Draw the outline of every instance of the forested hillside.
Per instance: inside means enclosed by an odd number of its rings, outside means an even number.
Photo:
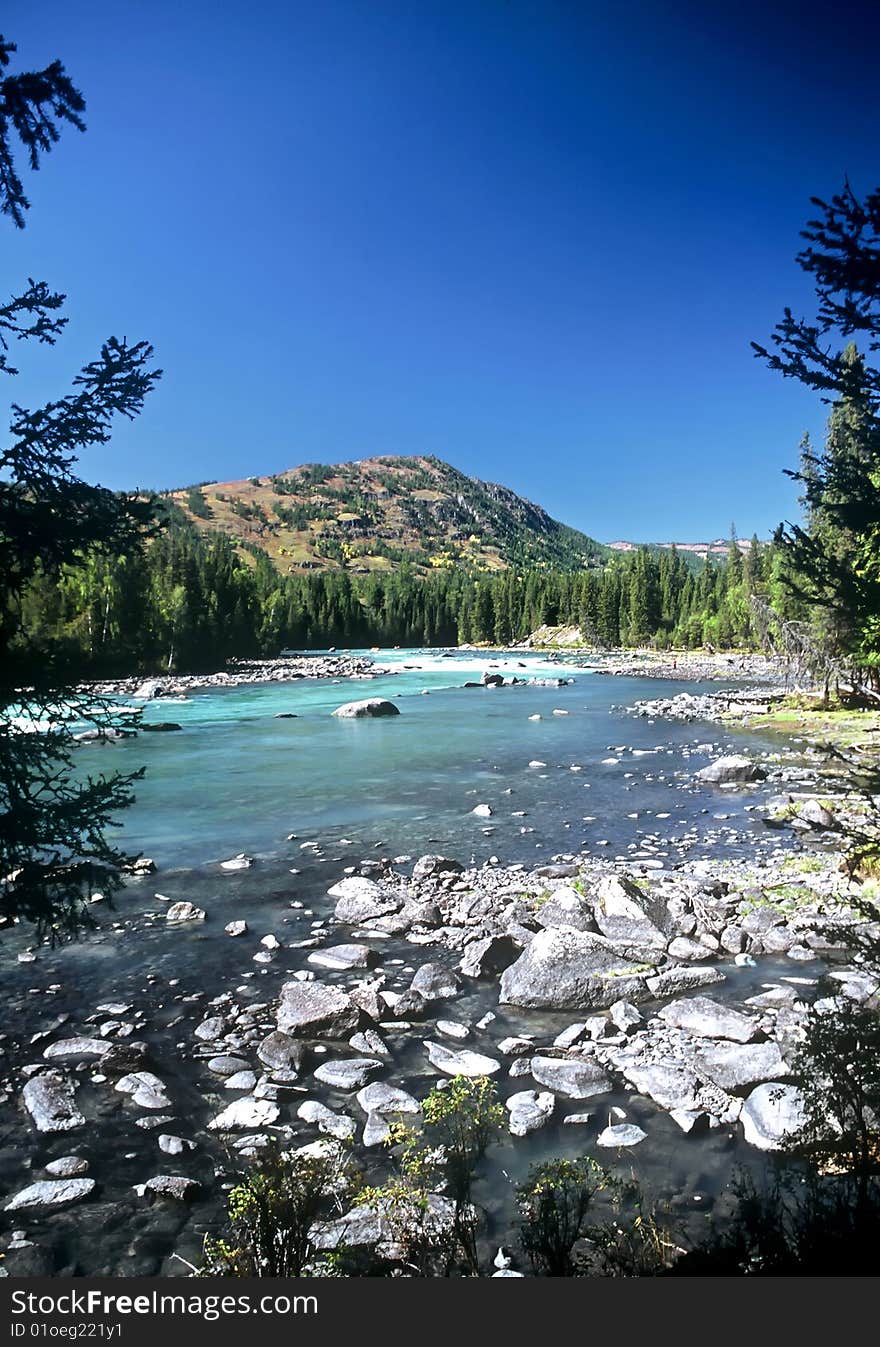
[[[25,618],[33,649],[61,648],[83,672],[214,668],[230,657],[277,653],[282,648],[387,645],[449,645],[471,642],[506,644],[522,640],[542,624],[579,624],[587,640],[599,647],[645,644],[695,646],[708,642],[720,648],[751,642],[750,593],[769,594],[778,608],[785,605],[778,553],[754,541],[744,556],[735,545],[726,557],[695,572],[675,550],[653,553],[646,548],[614,557],[604,570],[509,569],[493,574],[446,567],[424,575],[406,562],[389,574],[354,574],[341,570],[283,576],[259,548],[243,553],[225,536],[200,534],[173,509],[167,528],[142,551],[117,558],[91,552],[80,566],[67,566],[59,577],[36,577],[25,594]]]
[[[387,456],[333,465],[307,464],[274,475],[224,483],[205,483],[169,493],[171,499],[200,531],[225,535],[237,546],[265,552],[284,574],[306,571],[345,569],[354,574],[387,573],[405,564],[420,572],[459,566],[490,571],[546,565],[568,569],[601,563],[607,550],[592,539],[550,517],[546,511],[506,487],[474,479],[432,456]]]

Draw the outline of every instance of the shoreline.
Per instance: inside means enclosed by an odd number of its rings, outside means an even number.
[[[532,654],[546,660],[548,664],[564,663],[597,674],[683,682],[724,681],[754,684],[775,688],[787,686],[784,660],[763,655],[697,652],[662,652],[623,649],[605,652],[583,647],[496,647],[463,645],[456,647],[411,647],[426,654],[440,651],[486,659],[488,665],[503,655]],[[76,690],[104,696],[122,695],[149,700],[156,696],[179,696],[192,692],[307,679],[370,679],[398,674],[402,669],[383,665],[380,658],[389,648],[372,650],[369,656],[346,651],[306,652],[264,659],[231,660],[226,668],[206,673],[136,675],[79,681]]]

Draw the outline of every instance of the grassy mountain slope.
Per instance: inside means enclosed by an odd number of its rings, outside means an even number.
[[[551,518],[544,510],[505,487],[473,479],[434,457],[377,457],[331,466],[308,464],[267,477],[204,485],[170,493],[171,498],[200,529],[225,533],[238,543],[265,550],[282,572],[342,568],[355,573],[391,571],[408,561],[419,570],[458,566],[486,571],[540,565],[572,570],[604,563],[608,550],[587,536]]]

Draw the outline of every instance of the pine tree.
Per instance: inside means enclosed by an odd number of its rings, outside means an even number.
[[[808,245],[796,260],[814,278],[818,309],[813,320],[796,319],[788,308],[773,335],[774,351],[753,343],[756,354],[785,377],[792,377],[819,393],[832,408],[824,450],[817,455],[807,446],[799,470],[787,473],[803,487],[805,512],[802,524],[781,524],[775,538],[788,557],[787,584],[794,596],[820,614],[819,623],[829,654],[866,671],[877,688],[880,659],[880,369],[875,358],[880,346],[880,188],[859,201],[848,184],[829,202],[813,199],[821,214],[802,231]],[[860,339],[861,352],[851,339]]]
[[[70,693],[61,649],[37,655],[25,623],[27,590],[35,583],[53,584],[69,565],[88,559],[85,606],[92,620],[91,645],[107,640],[113,594],[112,557],[135,554],[153,520],[152,503],[84,483],[72,471],[79,450],[108,441],[115,416],[136,417],[160,372],[148,368],[153,352],[147,343],[129,344],[111,337],[75,379],[70,393],[33,411],[12,405],[11,441],[0,453],[0,917],[33,921],[39,934],[74,932],[85,918],[87,898],[96,889],[109,898],[120,887],[127,856],[107,841],[105,828],[132,799],[132,784],[141,775],[90,778],[80,785],[73,778],[71,723],[90,718],[105,731],[114,728],[108,707]],[[32,170],[58,139],[60,121],[82,128],[83,100],[57,61],[43,71],[6,76],[0,83],[0,212],[23,228],[28,203],[14,160],[14,136],[25,147]],[[63,296],[30,279],[25,290],[0,307],[0,373],[17,373],[7,360],[11,338],[54,344],[64,328]],[[0,39],[0,68],[6,68],[16,47]]]

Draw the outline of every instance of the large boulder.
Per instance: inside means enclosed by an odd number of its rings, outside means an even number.
[[[600,880],[593,896],[593,908],[596,924],[603,935],[613,940],[633,947],[634,957],[643,949],[664,952],[672,925],[664,900],[647,892],[626,876],[609,875]]]
[[[347,993],[336,987],[315,981],[311,982],[289,982],[282,987],[277,1015],[277,1028],[281,1033],[296,1036],[343,1038],[357,1029],[360,1021],[360,1012]]]
[[[767,773],[760,765],[744,755],[726,755],[703,768],[696,775],[698,781],[717,785],[749,783],[765,779]]]
[[[801,1091],[794,1086],[773,1082],[761,1084],[748,1095],[742,1107],[741,1117],[746,1141],[757,1148],[766,1151],[782,1149],[788,1139],[799,1131],[805,1121],[804,1101]]]
[[[553,927],[539,932],[516,961],[504,973],[501,979],[500,1003],[530,1008],[594,1010],[604,1008],[623,997],[629,1000],[644,1000],[647,996],[644,975],[604,937],[566,927]]]
[[[344,704],[334,710],[333,715],[340,718],[372,718],[392,716],[396,716],[400,714],[399,708],[392,702],[386,699],[376,698],[370,698]]]
[[[530,1060],[530,1072],[534,1080],[556,1093],[575,1099],[583,1099],[606,1093],[612,1088],[612,1083],[600,1064],[592,1058],[559,1058],[537,1055]]]
[[[397,911],[402,905],[402,899],[383,888],[373,880],[362,876],[348,876],[334,884],[328,891],[328,896],[336,899],[335,916],[339,921],[356,924]]]

